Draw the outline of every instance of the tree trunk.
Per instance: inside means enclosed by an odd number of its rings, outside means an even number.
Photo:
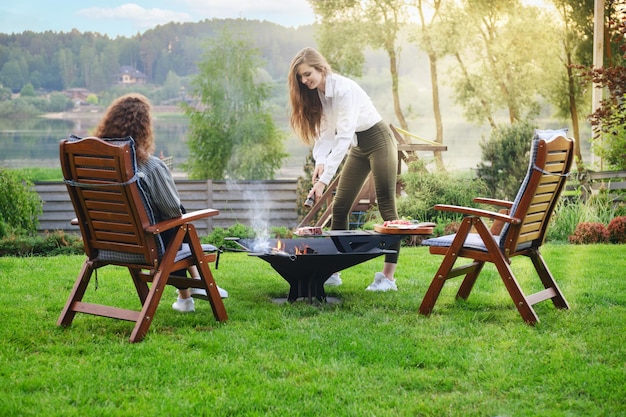
[[[575,91],[574,78],[575,77],[572,70],[572,66],[571,53],[567,52],[567,63],[568,91],[570,112],[573,131],[573,136],[575,140],[574,146],[575,160],[579,172],[584,171],[584,166],[582,158],[580,143],[580,133]]]
[[[440,104],[438,84],[437,59],[436,55],[432,53],[428,53],[429,58],[432,92],[433,110],[436,127],[436,135],[435,142],[443,145],[443,128]],[[438,171],[445,171],[445,166],[443,160],[441,151],[434,151],[434,156]]]
[[[390,69],[392,84],[392,91],[394,106],[394,110],[399,123],[402,129],[408,130],[408,126],[401,107],[400,102],[398,88],[399,83],[398,80],[396,50],[392,47],[388,47],[387,52],[389,57]]]

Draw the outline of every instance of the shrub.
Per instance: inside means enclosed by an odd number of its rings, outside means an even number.
[[[478,165],[477,176],[487,184],[490,192],[488,196],[508,200],[514,200],[527,171],[531,142],[534,131],[532,126],[525,122],[520,122],[513,125],[493,129],[489,139],[481,141],[480,146],[482,150],[482,160]]]
[[[552,216],[550,224],[547,233],[546,240],[551,241],[559,241],[566,242],[576,229],[577,225],[581,223],[597,222],[598,223],[607,224],[614,218],[622,215],[626,215],[624,204],[614,204],[607,192],[601,192],[596,195],[592,195],[585,201],[582,197],[574,198],[561,198]]]
[[[609,234],[609,240],[613,243],[626,243],[626,216],[620,216],[616,217],[610,221],[607,227]]]
[[[626,153],[626,126],[624,123],[626,116],[626,105],[623,104],[623,98],[614,104],[607,100],[603,106],[605,110],[603,120],[596,128],[604,134],[597,136],[596,140],[592,140],[592,149],[597,155],[601,156],[611,169],[620,170],[626,169],[626,158],[623,157]],[[597,138],[602,138],[600,141]]]
[[[435,204],[448,204],[473,207],[478,205],[472,201],[476,196],[487,196],[487,189],[484,183],[480,180],[472,177],[468,174],[443,172],[439,171],[431,173],[427,170],[424,162],[419,160],[410,164],[409,171],[401,176],[405,191],[407,195],[399,199],[397,203],[399,217],[404,218],[441,223],[460,220],[463,215],[438,211],[433,208]]]
[[[568,238],[570,243],[575,244],[607,243],[609,240],[609,233],[606,227],[602,223],[596,222],[584,222],[577,225],[575,232]]]
[[[253,228],[238,223],[226,229],[218,227],[215,227],[210,235],[201,238],[201,243],[208,243],[218,247],[241,249],[236,243],[226,239],[229,238],[254,238],[256,234]]]
[[[63,254],[67,255],[78,254],[84,254],[84,246],[81,237],[77,235],[68,235],[61,231],[54,231],[56,232],[47,233],[43,236],[11,236],[0,239],[0,256],[53,256]]]
[[[31,188],[33,184],[29,181],[21,178],[14,172],[10,170],[0,168],[0,237],[8,236],[12,234],[19,235],[35,235],[39,224],[38,217],[43,212],[43,203],[38,194]]]
[[[453,222],[446,224],[444,230],[444,234],[447,235],[453,234],[457,233],[460,227],[461,223],[459,222]]]

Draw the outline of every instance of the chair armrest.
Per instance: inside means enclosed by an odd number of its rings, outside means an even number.
[[[496,199],[481,197],[477,197],[472,200],[477,203],[486,204],[503,207],[510,208],[514,205],[512,201]]]
[[[501,213],[480,209],[461,206],[446,205],[442,204],[438,204],[433,207],[437,210],[459,213],[473,216],[490,218],[491,219],[498,220],[513,224],[517,224],[522,223],[520,219]]]
[[[218,215],[219,211],[216,209],[203,209],[198,211],[189,212],[184,214],[180,217],[169,219],[147,227],[145,229],[146,232],[156,234],[162,233],[163,231],[171,229],[193,221],[201,219]]]

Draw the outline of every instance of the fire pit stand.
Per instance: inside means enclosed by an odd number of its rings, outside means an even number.
[[[258,242],[248,239],[237,240],[237,244],[249,252],[249,255],[258,257],[269,263],[290,285],[289,294],[287,300],[293,302],[300,298],[305,298],[310,304],[315,299],[320,302],[326,302],[327,297],[324,288],[324,283],[331,274],[382,255],[396,252],[387,248],[405,237],[399,234],[383,234],[367,231],[330,231],[318,237],[308,237],[289,239],[269,239],[266,246],[263,250],[253,249]],[[277,249],[279,240],[282,247]]]

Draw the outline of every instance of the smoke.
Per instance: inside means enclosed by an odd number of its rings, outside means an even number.
[[[234,191],[242,193],[243,200],[248,208],[248,217],[250,220],[250,224],[255,233],[255,238],[252,247],[248,249],[254,252],[267,252],[271,249],[270,242],[269,220],[271,213],[271,201],[264,184],[260,183],[256,189],[252,190],[247,186],[245,190],[236,182],[229,181],[227,184],[230,191]]]

